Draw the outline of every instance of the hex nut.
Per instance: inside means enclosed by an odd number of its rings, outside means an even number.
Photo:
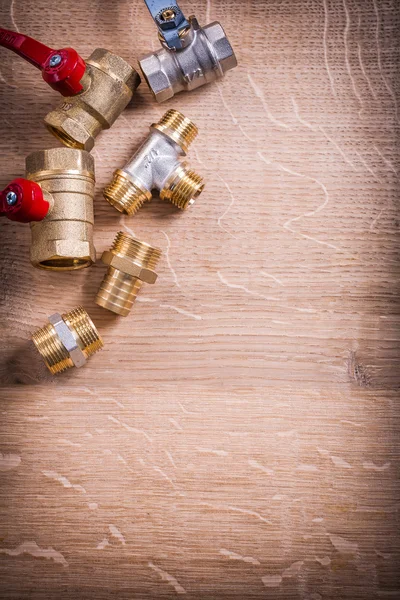
[[[109,266],[138,279],[146,283],[153,284],[157,281],[157,274],[152,270],[142,267],[130,259],[124,258],[117,255],[112,252],[107,250],[108,251],[103,252],[101,260],[105,265]]]
[[[163,70],[157,54],[149,54],[139,61],[139,64],[145,78],[157,102],[162,102],[173,97],[174,95],[174,91],[166,74]]]
[[[82,367],[86,362],[86,358],[78,344],[73,334],[59,313],[55,313],[48,318],[49,321],[53,326],[61,342],[69,354],[74,366],[78,368]]]
[[[59,108],[47,114],[44,120],[46,126],[52,134],[59,138],[63,143],[70,147],[85,150],[89,152],[93,149],[95,142],[94,137],[82,126],[80,122],[71,118]]]
[[[237,60],[235,54],[222,26],[219,22],[215,22],[203,28],[203,30],[210,43],[212,44],[215,54],[224,73],[229,70],[235,68],[237,65]]]

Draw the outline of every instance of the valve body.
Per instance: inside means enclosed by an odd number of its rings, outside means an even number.
[[[213,82],[223,77],[225,72],[237,66],[237,61],[233,50],[220,23],[214,22],[201,29],[195,17],[189,17],[190,27],[181,35],[182,49],[175,51],[170,49],[163,42],[163,48],[154,53],[144,56],[139,62],[142,72],[156,100],[162,102],[172,97],[177,93],[183,91],[190,91],[207,83]]]
[[[202,178],[180,161],[181,157],[186,155],[188,148],[197,135],[198,129],[191,121],[176,110],[169,110],[158,123],[152,125],[150,134],[144,143],[123,169],[116,170],[112,182],[104,189],[104,195],[108,202],[121,212],[131,215],[135,214],[144,202],[151,200],[152,196],[152,190],[157,189],[162,200],[167,200],[183,210],[192,204],[202,191],[204,186]]]
[[[81,82],[84,89],[81,93],[64,99],[60,106],[45,117],[45,123],[50,132],[58,138],[66,146],[90,151],[94,147],[95,139],[102,130],[110,128],[115,121],[125,108],[131,99],[134,92],[140,82],[140,78],[135,69],[120,57],[104,49],[96,49],[86,62],[86,70]]]
[[[69,148],[54,148],[32,153],[26,158],[26,175],[28,179],[36,182],[41,186],[44,196],[50,205],[50,210],[42,221],[31,223],[32,240],[31,245],[31,263],[38,268],[61,271],[66,270],[75,270],[89,266],[97,259],[93,242],[93,228],[94,218],[93,203],[95,179],[94,170],[94,159],[88,152]]]
[[[79,368],[83,366],[88,358],[103,347],[103,342],[87,312],[81,306],[67,313],[62,315],[56,313],[48,318],[50,323],[39,329],[32,335],[32,339],[38,351],[43,358],[47,367],[53,375],[75,366]]]

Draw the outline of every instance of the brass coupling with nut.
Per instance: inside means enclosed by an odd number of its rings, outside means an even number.
[[[39,329],[32,335],[32,339],[38,351],[44,360],[45,364],[52,374],[60,373],[74,366],[80,368],[85,364],[88,358],[98,351],[103,348],[103,342],[95,326],[87,313],[81,306],[63,315],[56,313],[49,317],[49,324]]]
[[[102,282],[96,297],[97,304],[121,316],[128,316],[143,282],[154,284],[158,276],[154,270],[161,255],[161,250],[139,241],[123,232],[119,232],[116,237],[110,250],[105,251],[102,256],[102,262],[108,267],[107,272]]]
[[[96,254],[93,242],[93,230],[94,218],[93,201],[95,184],[94,159],[88,152],[64,147],[34,152],[26,158],[26,179],[19,178],[10,183],[0,195],[0,213],[11,220],[30,223],[32,237],[30,255],[32,265],[37,268],[60,271],[81,269],[95,263]]]
[[[180,160],[182,156],[186,156],[189,147],[198,134],[198,129],[189,119],[176,110],[168,110],[158,123],[152,124],[148,138],[123,169],[116,170],[112,181],[104,190],[104,198],[119,211],[133,216],[144,203],[152,199],[152,190],[158,190],[160,199],[169,201],[180,209],[184,209],[193,204],[204,188],[203,179]]]
[[[140,78],[135,69],[122,58],[104,49],[99,48],[94,51],[86,62],[86,69],[81,81],[83,90],[78,94],[64,98],[59,107],[48,114],[45,118],[45,123],[50,132],[58,138],[64,145],[89,151],[94,147],[95,139],[102,130],[109,129],[128,104],[140,82]]]

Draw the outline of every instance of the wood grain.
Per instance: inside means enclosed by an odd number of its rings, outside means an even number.
[[[97,191],[95,244],[100,255],[120,228],[164,249],[157,285],[144,288],[129,319],[116,318],[93,303],[104,272],[101,263],[80,273],[57,274],[38,271],[29,266],[29,227],[1,221],[1,326],[0,543],[1,597],[8,599],[120,599],[174,598],[180,594],[197,600],[259,598],[302,600],[400,598],[398,514],[400,339],[399,280],[399,42],[400,8],[395,0],[295,0],[181,1],[186,14],[195,13],[202,23],[221,20],[236,51],[240,65],[221,82],[157,106],[143,83],[131,106],[96,144]],[[179,109],[198,125],[200,133],[188,156],[191,166],[206,177],[206,189],[194,208],[181,215],[156,200],[132,219],[122,217],[102,199],[101,189],[144,139],[149,126],[171,107]],[[86,57],[94,47],[104,46],[132,61],[156,44],[155,30],[142,2],[82,0],[78,3],[19,0],[0,1],[1,25],[28,33],[55,47],[70,44]],[[23,173],[26,153],[58,144],[41,123],[58,99],[34,69],[7,51],[0,50],[0,185]],[[63,312],[83,303],[103,335],[106,347],[85,367],[52,379],[29,344],[30,334],[55,310]]]

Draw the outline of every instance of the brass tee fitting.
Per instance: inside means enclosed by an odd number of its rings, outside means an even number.
[[[181,209],[186,209],[200,194],[204,187],[203,179],[179,160],[181,156],[186,156],[186,152],[198,133],[197,127],[187,118],[176,110],[168,110],[158,123],[151,125],[148,138],[123,169],[116,170],[112,181],[105,189],[103,194],[107,201],[119,211],[133,216],[143,204],[152,199],[152,190],[157,189],[161,199],[169,201]]]
[[[99,48],[94,51],[86,62],[86,70],[81,81],[83,89],[79,94],[65,98],[59,107],[48,114],[45,118],[45,123],[50,132],[58,138],[65,145],[74,148],[84,149],[89,151],[93,148],[97,135],[104,129],[109,129],[128,104],[140,82],[140,77],[133,67],[120,57],[104,49]]]
[[[63,315],[56,313],[49,317],[49,324],[38,330],[33,334],[32,339],[37,349],[43,358],[46,365],[52,374],[57,374],[75,366],[79,368],[83,366],[91,355],[103,348],[103,342],[88,314],[81,306]]]
[[[93,203],[95,179],[94,170],[94,159],[88,152],[70,148],[54,148],[32,153],[26,159],[26,178],[39,184],[50,206],[49,211],[43,220],[31,223],[32,240],[31,245],[31,261],[34,267],[59,271],[80,269],[91,265],[97,259],[93,240],[93,230],[94,218]]]
[[[121,316],[127,316],[131,309],[143,282],[154,284],[158,276],[154,271],[162,251],[119,231],[116,237],[110,250],[103,253],[102,262],[109,267],[95,299],[97,304]]]

